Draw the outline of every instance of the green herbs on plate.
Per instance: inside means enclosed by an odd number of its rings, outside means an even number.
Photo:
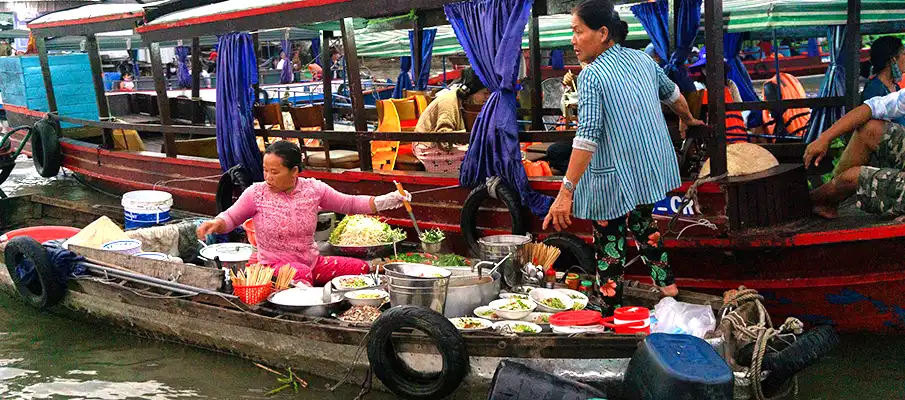
[[[425,231],[421,233],[420,239],[422,242],[430,244],[434,243],[438,243],[442,242],[445,238],[444,232],[437,228],[436,228]]]

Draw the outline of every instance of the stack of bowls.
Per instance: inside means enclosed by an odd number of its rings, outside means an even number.
[[[446,269],[425,264],[409,263],[389,263],[384,266],[387,278],[390,301],[393,306],[404,305],[411,305],[429,308],[440,313],[444,313],[451,272]]]

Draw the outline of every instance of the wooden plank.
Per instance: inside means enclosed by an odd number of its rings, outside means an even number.
[[[845,28],[844,48],[848,51],[843,55],[844,65],[844,70],[847,71],[845,86],[846,87],[845,94],[847,98],[846,106],[849,111],[860,105],[859,87],[860,81],[860,61],[861,39],[860,25],[862,4],[861,0],[847,0],[847,9],[848,13]]]
[[[530,23],[529,36],[531,83],[532,88],[531,95],[531,130],[544,130],[542,111],[542,87],[540,35],[539,19],[539,15],[546,7],[545,0],[536,0],[532,6]]]
[[[708,119],[710,124],[714,129],[714,136],[711,141],[712,145],[709,150],[711,161],[711,176],[719,176],[727,172],[726,150],[725,99],[723,95],[725,86],[724,73],[724,64],[719,57],[709,57],[706,64],[708,96]],[[723,9],[721,0],[705,0],[705,36],[706,46],[709,54],[723,54]]]
[[[160,45],[156,42],[152,42],[149,47],[150,51],[150,60],[155,83],[155,90],[157,94],[157,103],[160,115],[161,125],[172,125],[169,102],[167,93],[166,80],[163,69],[163,65],[160,53]],[[167,157],[177,157],[175,142],[175,132],[165,132],[165,143],[164,147]]]
[[[322,41],[320,59],[320,63],[323,73],[323,88],[324,116],[325,120],[324,127],[325,130],[334,130],[334,113],[332,87],[332,63],[331,42],[333,38],[333,31],[324,31],[322,35]]]
[[[72,245],[70,250],[87,258],[160,279],[168,280],[213,291],[219,290],[224,278],[223,272],[213,268],[200,267],[190,264],[156,260],[132,256],[120,253],[85,247]]]
[[[834,97],[814,98],[779,100],[772,100],[751,102],[731,103],[726,104],[726,111],[765,110],[784,110],[792,108],[812,108],[841,106],[846,105],[847,98],[843,96],[838,96]]]
[[[99,120],[109,120],[111,115],[110,112],[103,80],[103,70],[97,40],[95,34],[89,34],[86,39],[86,50],[89,60],[94,88],[96,103],[98,108]],[[102,129],[102,147],[106,149],[112,149],[114,146],[112,134],[112,130],[108,129]]]
[[[203,111],[203,105],[200,97],[201,75],[202,66],[201,59],[201,53],[200,38],[195,36],[192,40],[191,53],[192,93],[193,111],[192,122],[198,124],[203,124],[205,117]]]
[[[50,70],[45,38],[45,37],[34,32],[36,45],[39,55],[39,60],[41,67],[45,90],[48,101],[49,111],[51,113],[56,113],[58,109],[55,97]]]
[[[363,90],[361,81],[359,63],[356,46],[354,32],[354,27],[352,18],[342,18],[341,27],[346,64],[346,74],[349,84],[356,131],[363,132],[368,130],[367,122],[365,118]],[[370,171],[373,169],[371,156],[371,146],[368,142],[359,141],[357,145],[359,155],[360,167],[362,171]]]

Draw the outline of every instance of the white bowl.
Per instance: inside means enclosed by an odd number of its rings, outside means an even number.
[[[141,252],[142,242],[138,240],[130,239],[126,239],[122,240],[118,240],[105,243],[101,246],[103,250],[112,251],[130,255],[134,255]]]
[[[553,315],[553,313],[541,312],[532,312],[526,317],[522,319],[522,321],[529,322],[540,325],[549,325],[549,317]]]
[[[501,299],[493,301],[489,304],[490,307],[500,318],[510,320],[519,320],[528,316],[537,306],[537,304],[531,300],[509,299]],[[511,303],[517,302],[520,301],[528,306],[528,309],[520,310],[507,310],[499,308]]]
[[[389,295],[386,291],[375,289],[366,289],[364,290],[356,290],[344,293],[345,298],[354,306],[370,306],[378,308],[388,299]],[[358,298],[363,295],[377,295],[380,297],[372,298]]]
[[[526,294],[514,293],[502,293],[498,296],[502,299],[519,298],[525,300],[530,300],[530,296]]]
[[[358,290],[372,288],[377,286],[373,279],[369,276],[363,275],[346,275],[333,278],[331,282],[333,290],[342,292]],[[356,280],[360,278],[364,282],[365,286],[350,286],[346,284],[351,280]]]
[[[587,305],[589,300],[587,296],[580,292],[574,290],[568,289],[556,289],[556,290],[564,293],[572,299],[574,303],[572,309],[575,310],[580,310],[584,309]]]
[[[542,328],[538,325],[533,323],[522,321],[501,321],[494,323],[494,329],[502,333],[529,334],[536,334],[542,332]],[[531,329],[531,332],[519,332],[514,330],[516,326],[525,326]]]
[[[492,327],[494,323],[489,320],[483,318],[467,317],[459,317],[457,318],[449,318],[450,321],[455,325],[458,330],[463,331],[475,331],[484,330]],[[462,323],[467,321],[480,324],[480,327],[470,328],[466,328],[462,327]]]
[[[477,316],[481,318],[486,319],[493,321],[497,321],[501,319],[490,306],[481,306],[476,308],[475,308],[473,312]]]
[[[531,301],[532,299],[537,305],[538,311],[545,312],[549,312],[553,313],[571,310],[574,303],[568,295],[560,291],[552,289],[535,289],[530,292]],[[559,299],[563,304],[565,308],[556,308],[543,304],[542,301],[552,298]]]

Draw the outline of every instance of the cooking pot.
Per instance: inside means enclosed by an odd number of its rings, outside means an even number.
[[[485,268],[479,279],[478,273],[467,267],[447,267],[452,273],[449,284],[444,312],[444,316],[449,318],[469,316],[475,308],[485,305],[498,298],[501,288],[501,274],[496,271],[490,274],[491,269]]]
[[[199,259],[203,260],[206,266],[217,268],[221,267],[236,271],[243,269],[254,252],[258,251],[255,247],[249,244],[243,243],[222,243],[204,246],[199,252]],[[219,260],[219,266],[215,259]]]
[[[270,307],[280,311],[289,312],[311,317],[328,317],[332,315],[338,315],[347,309],[349,305],[342,293],[331,293],[331,301],[327,303],[320,302],[320,304],[304,305],[298,305],[282,304],[273,298],[280,292],[269,295],[267,300]],[[318,287],[306,288],[299,287],[286,290],[300,292],[304,297],[308,297],[312,299],[320,298],[324,290]]]

